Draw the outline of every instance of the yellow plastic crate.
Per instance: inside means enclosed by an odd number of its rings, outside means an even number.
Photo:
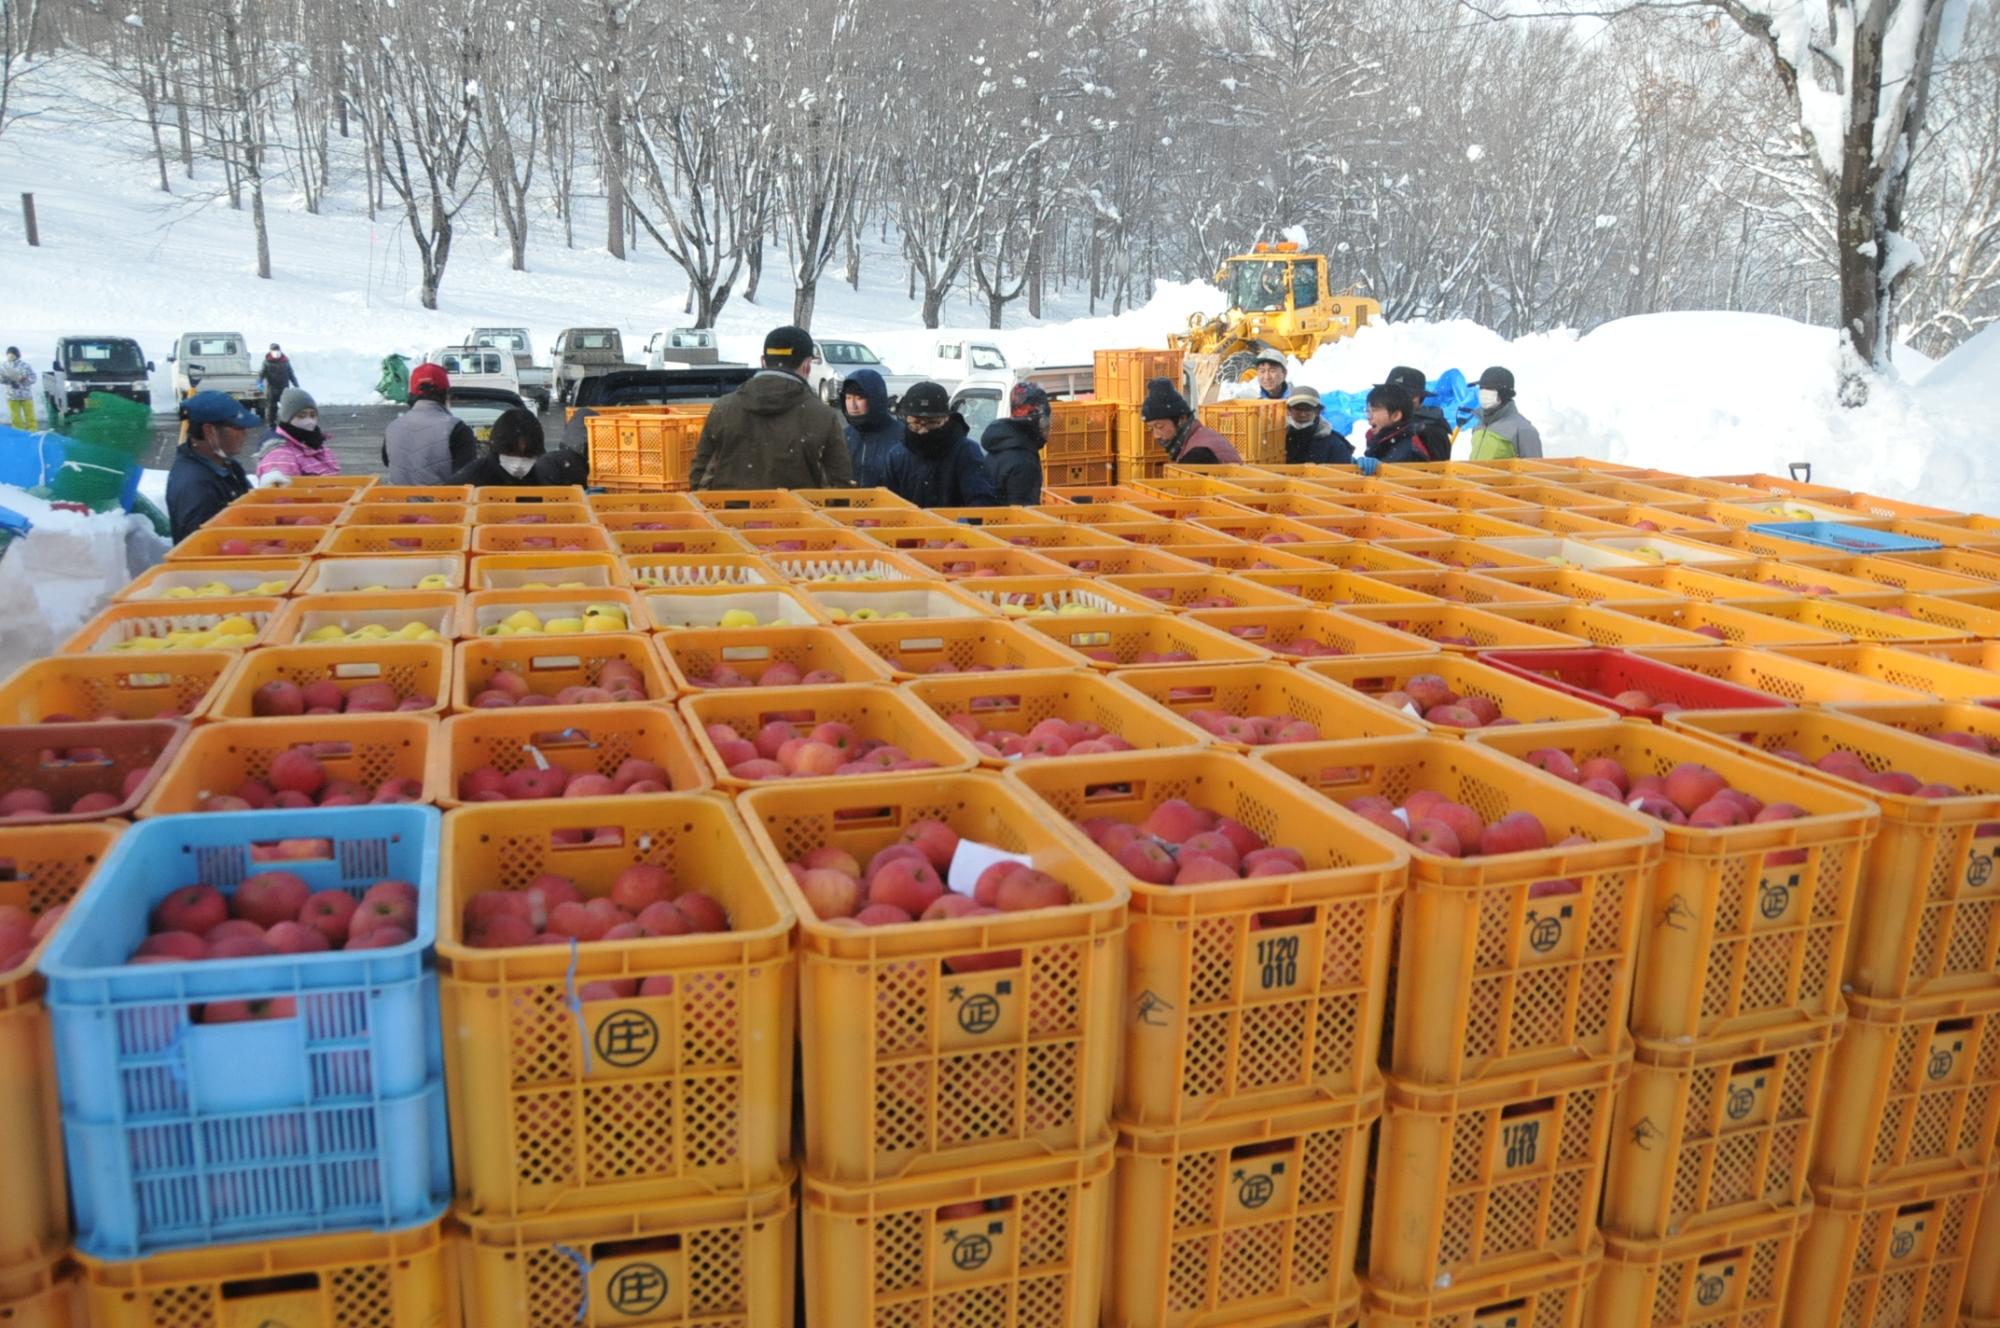
[[[706,689],[696,679],[712,677],[718,668],[727,666],[743,677],[750,686],[760,685],[764,674],[777,664],[791,665],[802,676],[825,669],[839,675],[839,681],[852,683],[888,680],[892,675],[889,664],[846,633],[830,627],[780,627],[693,629],[658,634],[654,640],[674,687],[684,694]]]
[[[1792,751],[1813,762],[1834,751],[1853,752],[1870,770],[1901,769],[1960,788],[1961,796],[1935,799],[1899,795],[1813,770],[1808,775],[1876,803],[1882,818],[1861,873],[1867,887],[1858,891],[1843,981],[1856,993],[1881,999],[2000,989],[2000,900],[1993,889],[1995,856],[2000,853],[2000,781],[1991,758],[1946,747],[1930,737],[1831,711],[1777,710],[1689,713],[1670,717],[1669,724],[1725,742],[1796,773],[1803,769],[1774,753]]]
[[[1930,696],[1936,700],[1982,702],[2000,698],[2000,675],[1979,667],[1893,645],[1856,643],[1852,644],[1776,647],[1773,652],[1881,681]],[[1866,716],[1881,706],[1862,703],[1845,707]],[[1887,709],[1900,710],[1904,706],[1892,705]]]
[[[755,790],[739,800],[753,840],[797,915],[806,1171],[817,1182],[874,1187],[860,1192],[886,1198],[902,1177],[935,1177],[949,1197],[958,1168],[979,1166],[1004,1179],[1031,1172],[1047,1158],[1073,1168],[1082,1151],[1106,1143],[1120,1032],[1128,1018],[1121,982],[1127,889],[1074,843],[1020,788],[996,776],[976,772],[911,779],[841,779]],[[965,838],[1024,857],[1069,886],[1074,904],[1029,912],[868,928],[818,918],[784,866],[829,843],[866,862],[918,819],[940,819]]]
[[[64,715],[79,721],[194,719],[203,715],[222,678],[241,656],[235,651],[173,651],[58,656],[29,662],[0,682],[0,724],[34,726]]]
[[[1497,603],[1484,606],[1487,613],[1572,637],[1577,645],[1619,649],[1647,645],[1681,645],[1704,646],[1714,643],[1715,638],[1642,615],[1633,615],[1588,605]]]
[[[58,655],[128,653],[137,659],[176,655],[189,651],[226,651],[237,656],[253,645],[262,644],[286,601],[266,596],[178,601],[133,600],[107,606],[58,647]],[[163,641],[214,636],[216,628],[236,618],[250,623],[254,633],[249,641],[231,641],[220,645],[212,640],[195,640],[181,647],[141,649],[133,643],[142,638]],[[232,631],[229,636],[246,635]]]
[[[110,598],[116,603],[137,600],[200,601],[215,598],[290,594],[310,564],[306,558],[248,558],[203,564],[193,569],[164,563],[140,573]]]
[[[1633,648],[1632,654],[1770,695],[1792,706],[1853,705],[1863,703],[1906,704],[1926,699],[1922,692],[1770,652],[1732,647],[1644,647]]]
[[[1359,1289],[1354,1269],[1361,1231],[1369,1142],[1382,1102],[1379,1094],[1187,1127],[1179,1131],[1121,1128],[1116,1151],[1112,1240],[1108,1253],[1106,1323],[1155,1324],[1168,1328],[1223,1328],[1248,1322],[1275,1324],[1285,1315],[1327,1315],[1356,1300]]]
[[[48,1281],[37,1272],[65,1252],[69,1239],[69,1217],[55,1067],[49,1019],[42,1000],[44,985],[35,968],[43,943],[36,943],[26,961],[0,972],[0,1147],[10,1159],[8,1201],[0,1206],[0,1311],[7,1301],[27,1301],[31,1296],[45,1306],[54,1302]],[[23,909],[37,918],[72,901],[112,847],[122,823],[116,822],[0,827],[0,859],[6,863],[6,879],[0,882],[0,904]],[[25,1274],[26,1284],[12,1286]]]
[[[1579,766],[1593,757],[1615,758],[1633,779],[1666,775],[1681,764],[1702,764],[1766,804],[1788,802],[1808,813],[1797,819],[1713,829],[1662,823],[1663,855],[1648,884],[1643,912],[1657,922],[1642,929],[1630,1026],[1641,1037],[1667,1040],[1720,1037],[1838,1015],[1841,1006],[1840,977],[1862,866],[1880,818],[1870,801],[1720,744],[1654,725],[1614,722],[1528,730],[1505,727],[1468,734],[1468,741],[1523,762],[1538,749],[1562,750]],[[1627,1231],[1634,1236],[1665,1235],[1664,1231]]]
[[[1661,1328],[1738,1328],[1777,1323],[1788,1299],[1794,1252],[1811,1212],[1808,1204],[1677,1237],[1651,1241],[1632,1241],[1608,1237],[1599,1275],[1588,1297],[1585,1322],[1595,1328],[1620,1328],[1645,1323]]]
[[[461,1215],[508,1220],[583,1210],[656,1208],[668,1200],[728,1195],[785,1182],[791,1151],[795,915],[769,875],[733,806],[699,794],[569,798],[464,807],[453,813],[443,842],[437,954],[455,1183]],[[467,943],[461,914],[468,900],[488,892],[525,890],[544,871],[569,876],[589,899],[608,896],[618,873],[640,862],[668,867],[677,890],[700,889],[724,908],[732,929],[696,935],[480,950]],[[585,990],[595,983],[629,986],[609,995]],[[617,832],[616,843],[598,842],[607,826]]]
[[[1113,672],[1111,676],[1183,718],[1197,711],[1219,711],[1239,719],[1268,718],[1313,724],[1320,739],[1346,739],[1423,733],[1424,725],[1413,717],[1389,709],[1313,673],[1275,662],[1241,663],[1225,667],[1189,666]],[[1210,744],[1225,751],[1246,752],[1265,744],[1250,740],[1255,734],[1234,739],[1212,734]]]
[[[1452,652],[1429,656],[1321,660],[1301,665],[1301,672],[1337,683],[1381,705],[1388,713],[1408,719],[1430,733],[1441,736],[1458,736],[1479,730],[1463,730],[1432,722],[1406,709],[1378,701],[1388,692],[1401,690],[1414,675],[1431,674],[1443,679],[1451,690],[1465,697],[1480,696],[1496,704],[1502,716],[1529,727],[1615,719],[1612,710],[1482,664],[1473,657]]]
[[[1811,1171],[1815,1185],[1876,1187],[1960,1167],[1983,1170],[1993,1162],[2000,1121],[2000,989],[1895,1002],[1851,996],[1849,1022],[1828,1066]]]
[[[1351,1099],[1378,1086],[1377,1055],[1388,991],[1390,930],[1408,856],[1401,848],[1340,813],[1329,815],[1313,795],[1272,770],[1222,752],[1129,754],[1018,764],[1007,775],[1056,812],[1079,847],[1131,892],[1126,981],[1125,1055],[1117,1109],[1121,1124],[1174,1127],[1297,1102]],[[1188,887],[1158,886],[1136,880],[1074,826],[1088,816],[1138,824],[1163,801],[1176,797],[1239,822],[1269,842],[1295,846],[1307,862],[1305,871]]]
[[[808,1175],[803,1183],[805,1306],[811,1324],[1003,1325],[1032,1323],[1037,1328],[1097,1328],[1112,1192],[1112,1152],[1108,1142],[1096,1148],[1040,1161],[993,1165],[867,1187],[842,1187]]]
[[[553,716],[540,713],[548,707],[520,707],[470,711],[452,717],[434,731],[428,746],[429,800],[446,809],[464,805],[459,796],[460,779],[473,770],[489,766],[504,775],[539,760],[570,774],[597,773],[611,778],[628,757],[650,761],[662,769],[670,792],[707,791],[713,782],[677,715],[657,706],[609,704],[558,708]]]
[[[1799,1242],[1783,1319],[1784,1328],[1822,1328],[1836,1324],[1867,1325],[1871,1328],[1920,1328],[1951,1323],[1966,1278],[1972,1237],[1986,1191],[1986,1176],[1974,1171],[1955,1171],[1915,1181],[1860,1189],[1816,1185],[1814,1211]]]
[[[1014,623],[987,619],[942,619],[938,620],[851,623],[837,630],[881,658],[896,681],[935,675],[1028,669],[1081,669],[1088,666],[1082,656],[1048,638]]]
[[[1475,1279],[1434,1291],[1401,1294],[1364,1276],[1364,1322],[1371,1328],[1530,1328],[1579,1328],[1584,1322],[1585,1297],[1598,1275],[1602,1259],[1600,1250],[1584,1258],[1542,1260],[1515,1273]]]
[[[848,725],[856,742],[877,741],[899,748],[912,760],[930,762],[923,768],[882,771],[873,778],[926,780],[976,767],[979,756],[961,735],[905,691],[869,683],[696,691],[679,702],[680,712],[718,787],[734,793],[757,787],[765,780],[733,774],[718,752],[714,734],[725,729],[744,741],[753,741],[766,723],[781,719],[805,726],[834,722]],[[791,791],[828,782],[845,783],[853,778],[829,773],[778,778],[770,782]]]
[[[1747,602],[1731,604],[1718,601],[1685,600],[1620,602],[1608,600],[1599,605],[1603,610],[1704,636],[1719,644],[1755,648],[1801,645],[1841,644],[1846,638],[1840,633],[1787,618],[1754,612]]]
[[[1300,605],[1292,606],[1191,610],[1186,618],[1269,651],[1272,655],[1295,662],[1333,657],[1375,657],[1434,656],[1439,648],[1420,633],[1402,631],[1367,618],[1362,612],[1339,612]],[[1394,611],[1425,612],[1428,606],[1396,606]]]
[[[651,1328],[694,1328],[725,1324],[733,1328],[791,1328],[797,1291],[797,1212],[793,1181],[785,1181],[730,1195],[600,1209],[510,1223],[462,1216],[457,1275],[465,1305],[464,1324],[490,1328],[610,1328],[614,1325],[643,1324]]]
[[[1632,1072],[1615,1104],[1601,1224],[1607,1234],[1629,1241],[1660,1241],[1789,1211],[1808,1201],[1807,1177],[1829,1055],[1842,1030],[1841,1019],[1798,1022],[1752,1034],[1686,1043],[1637,1041]]]
[[[396,1231],[308,1237],[169,1252],[122,1263],[79,1257],[89,1322],[95,1328],[254,1328],[272,1324],[317,1328],[426,1328],[458,1322],[458,1280],[452,1266],[452,1240],[442,1220]]]
[[[1453,1089],[1427,1089],[1391,1079],[1379,1140],[1368,1273],[1373,1284],[1411,1294],[1596,1252],[1595,1220],[1615,1094],[1630,1069],[1630,1049],[1622,1055],[1524,1075],[1478,1080]]]
[[[1194,751],[1209,746],[1210,735],[1115,679],[1085,669],[923,678],[906,683],[903,689],[949,723],[964,717],[985,727],[1002,728],[1025,735],[1044,720],[1093,725],[1132,744],[1136,749]],[[980,752],[980,766],[996,770],[1010,769],[1014,759]]]
[[[1424,578],[1435,574],[1428,572],[1375,573],[1325,566],[1313,568],[1288,568],[1232,573],[1236,578],[1304,601],[1317,607],[1338,610],[1354,604],[1421,604],[1437,602],[1439,597],[1390,577]]]

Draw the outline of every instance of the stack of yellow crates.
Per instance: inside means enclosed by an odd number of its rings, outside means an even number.
[[[1421,790],[1475,810],[1490,823],[1516,810],[1535,813],[1550,831],[1547,849],[1460,860],[1415,853],[1402,915],[1387,1101],[1377,1156],[1366,1282],[1369,1324],[1392,1326],[1502,1322],[1511,1305],[1521,1323],[1574,1326],[1603,1251],[1596,1224],[1614,1097],[1633,1065],[1625,1019],[1645,887],[1660,857],[1659,831],[1638,814],[1475,743],[1440,736],[1332,744],[1319,756],[1307,748],[1273,748],[1261,757],[1304,778],[1325,779],[1346,798],[1370,793],[1398,802]],[[1585,853],[1555,842],[1572,833],[1590,842]]]
[[[1183,354],[1179,351],[1147,350],[1100,350],[1094,357],[1094,393],[1096,401],[1116,403],[1116,476],[1119,483],[1136,482],[1161,477],[1167,464],[1167,456],[1149,439],[1139,412],[1148,380],[1164,377],[1177,385],[1181,383]]]

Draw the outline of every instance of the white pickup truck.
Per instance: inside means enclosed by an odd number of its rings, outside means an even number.
[[[199,391],[212,390],[227,393],[249,409],[262,413],[266,395],[265,386],[252,359],[246,337],[240,332],[183,333],[167,358],[173,366],[173,383],[176,400],[184,400]]]
[[[917,382],[934,381],[949,389],[981,387],[1003,396],[1013,387],[1014,376],[1000,347],[991,343],[968,340],[940,340],[935,343],[928,373],[904,374],[891,372],[874,350],[859,341],[831,338],[818,341],[819,353],[809,377],[814,387],[829,403],[837,404],[841,381],[860,368],[874,369],[884,377],[892,403]]]
[[[452,388],[473,387],[504,390],[521,396],[521,388],[512,356],[497,348],[474,346],[448,346],[432,350],[425,357],[425,362],[440,365],[449,375]]]
[[[535,402],[539,411],[546,412],[552,404],[552,373],[549,367],[535,365],[531,341],[527,329],[518,327],[483,327],[474,329],[463,343],[468,346],[498,349],[512,356],[518,381],[518,391],[523,398]]]

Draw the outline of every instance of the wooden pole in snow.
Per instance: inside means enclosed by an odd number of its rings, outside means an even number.
[[[21,203],[24,222],[26,240],[30,247],[39,247],[39,235],[33,193],[24,191],[21,195]]]

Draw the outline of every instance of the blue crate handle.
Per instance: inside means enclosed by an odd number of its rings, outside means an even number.
[[[554,1244],[552,1249],[572,1261],[578,1270],[580,1285],[579,1305],[574,1322],[581,1324],[587,1321],[589,1309],[590,1291],[590,1276],[595,1264],[587,1254],[564,1244]]]

